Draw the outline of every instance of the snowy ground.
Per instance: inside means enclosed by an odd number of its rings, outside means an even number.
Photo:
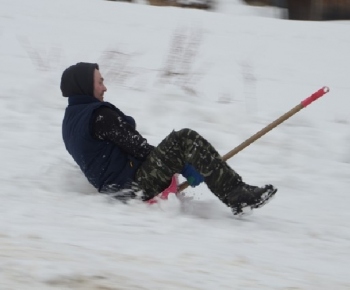
[[[294,22],[278,19],[285,11],[244,6],[240,1],[221,0],[215,12],[209,12],[96,0],[65,0],[55,1],[33,0],[0,0],[0,113],[1,134],[0,143],[0,214],[0,289],[208,289],[291,290],[350,289],[350,231],[349,226],[350,150],[349,107],[350,43],[349,22]],[[61,96],[59,85],[61,74],[66,67],[79,61],[98,62],[108,89],[105,98],[136,119],[139,131],[155,146],[172,130],[190,127],[203,134],[223,155],[323,86],[330,86],[331,92],[299,113],[230,160],[229,164],[244,177],[246,182],[257,185],[271,183],[280,189],[276,197],[270,204],[248,217],[237,219],[211,194],[205,185],[185,191],[195,200],[184,208],[175,198],[156,207],[134,202],[124,206],[95,193],[64,148],[61,136],[61,123],[67,100]]]

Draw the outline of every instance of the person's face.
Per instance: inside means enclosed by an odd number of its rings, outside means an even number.
[[[101,101],[103,101],[104,92],[108,91],[104,84],[104,80],[101,75],[99,71],[100,70],[95,69],[94,74],[94,97]]]

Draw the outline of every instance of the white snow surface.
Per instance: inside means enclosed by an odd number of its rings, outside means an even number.
[[[0,150],[0,289],[208,289],[291,290],[350,289],[350,148],[349,82],[350,68],[350,27],[347,21],[321,22],[291,21],[279,18],[286,12],[275,8],[249,7],[240,1],[220,0],[213,12],[168,7],[152,7],[140,1],[135,4],[100,0],[0,0],[0,117],[1,127]],[[62,72],[66,67],[81,61],[98,63],[108,89],[105,99],[136,119],[138,130],[155,146],[173,130],[189,127],[199,132],[214,145],[221,154],[226,153],[325,85],[330,87],[330,92],[230,159],[229,164],[251,185],[274,184],[279,190],[275,198],[267,205],[249,216],[238,219],[204,185],[184,191],[195,199],[184,206],[173,196],[166,202],[151,206],[135,201],[125,205],[98,194],[86,180],[64,147],[61,135],[61,124],[67,100],[61,96],[59,85]]]

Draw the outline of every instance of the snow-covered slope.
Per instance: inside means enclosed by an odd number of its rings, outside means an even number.
[[[239,1],[220,1],[216,12],[210,12],[97,0],[25,1],[0,0],[0,100],[1,104],[0,173],[0,289],[303,289],[350,289],[348,270],[350,254],[349,205],[350,169],[349,91],[350,59],[349,22],[293,22],[276,18],[282,10],[246,7]],[[323,86],[330,86],[330,93],[293,117],[230,160],[229,164],[249,183],[258,185],[271,183],[280,188],[276,198],[265,207],[242,219],[234,219],[229,210],[213,197],[205,185],[185,191],[195,199],[185,208],[174,198],[153,208],[136,202],[126,205],[119,204],[95,193],[64,148],[60,128],[66,102],[61,96],[59,88],[61,73],[66,67],[79,61],[98,62],[108,89],[105,98],[136,119],[139,131],[155,146],[172,130],[190,127],[201,133],[224,154]]]

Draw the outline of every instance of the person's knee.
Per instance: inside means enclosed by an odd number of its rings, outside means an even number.
[[[194,139],[197,135],[198,137],[198,133],[195,131],[191,129],[187,128],[182,128],[184,129],[179,130],[177,133],[180,139]]]

